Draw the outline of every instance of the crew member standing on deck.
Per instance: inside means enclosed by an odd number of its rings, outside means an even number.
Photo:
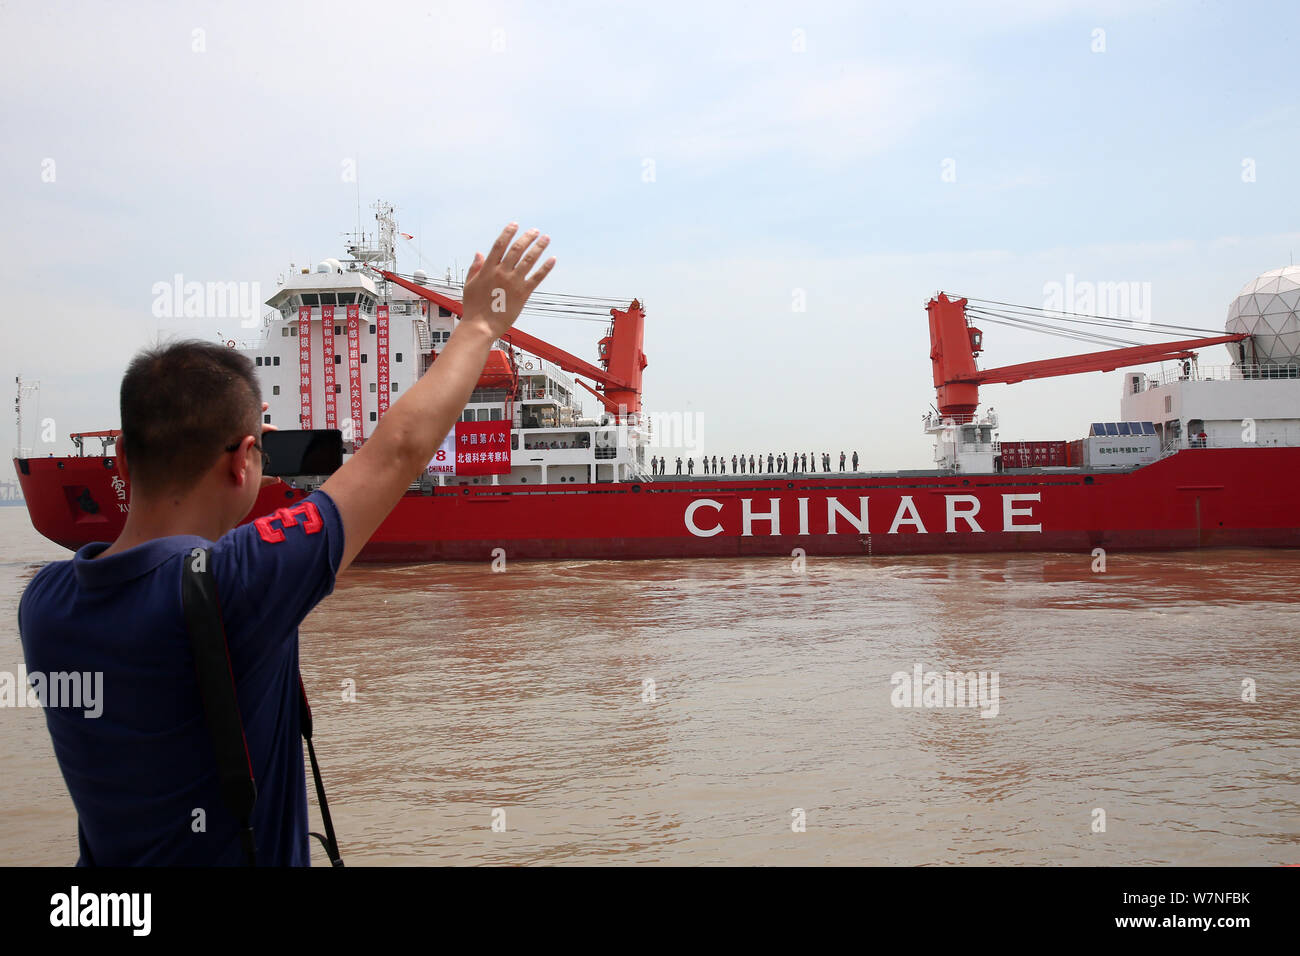
[[[694,458],[688,458],[687,463],[688,475],[693,475],[694,467]]]
[[[476,254],[463,287],[463,316],[433,365],[385,414],[363,445],[314,493],[268,516],[242,525],[266,480],[260,385],[252,361],[232,348],[187,340],[147,349],[134,357],[121,383],[118,467],[131,486],[130,512],[116,541],[83,546],[71,560],[49,563],[32,578],[20,600],[18,622],[28,673],[95,674],[102,685],[94,713],[81,707],[47,706],[44,711],[56,758],[77,814],[79,864],[105,866],[240,865],[253,845],[258,864],[310,866],[308,812],[301,733],[298,628],[424,470],[470,398],[495,341],[508,332],[534,289],[553,268],[553,258],[536,268],[550,239],[510,224],[485,256]],[[216,578],[228,663],[257,800],[244,826],[226,806],[204,706],[199,693],[182,595],[183,574],[201,570]],[[191,827],[197,807],[206,811],[202,828]]]
[[[679,456],[677,456],[676,461],[676,475],[682,475],[682,458]]]
[[[846,456],[844,451],[842,449],[840,456],[840,471],[843,472],[846,470]]]
[[[853,472],[857,472],[859,467],[859,458],[858,454],[855,450],[852,454],[852,468]]]

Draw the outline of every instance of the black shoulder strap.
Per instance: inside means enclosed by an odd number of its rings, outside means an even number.
[[[199,688],[218,768],[222,800],[238,821],[247,864],[256,866],[256,851],[251,819],[256,797],[256,788],[239,709],[215,581],[209,566],[210,551],[196,548],[183,560],[182,593],[184,612],[197,672]]]
[[[340,855],[323,784],[312,740],[312,714],[301,676],[299,673],[301,731],[306,742],[325,833],[325,836],[313,831],[309,834],[316,838],[322,845],[332,866],[338,867],[345,866]]]
[[[256,852],[251,817],[256,798],[256,788],[238,705],[225,631],[208,549],[195,549],[183,561],[182,596],[187,627],[191,640],[205,713],[218,765],[223,801],[239,822],[247,865],[256,865]],[[314,832],[310,834],[320,840],[333,866],[343,866],[312,741],[311,713],[304,686],[299,674],[299,700],[301,731],[307,743],[314,780],[327,837]]]

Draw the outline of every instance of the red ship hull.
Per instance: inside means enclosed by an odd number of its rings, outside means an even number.
[[[499,548],[507,559],[621,559],[687,557],[789,556],[799,547],[808,555],[869,555],[1037,551],[1145,550],[1230,547],[1300,547],[1300,505],[1294,476],[1300,473],[1300,447],[1188,449],[1147,466],[1126,472],[1048,472],[977,475],[867,475],[671,477],[637,483],[533,486],[448,486],[405,496],[362,551],[358,560],[379,562],[488,561]],[[115,538],[125,521],[129,488],[119,481],[113,458],[70,457],[14,460],[34,528],[69,549]],[[269,514],[306,494],[279,484],[263,490],[249,518]]]

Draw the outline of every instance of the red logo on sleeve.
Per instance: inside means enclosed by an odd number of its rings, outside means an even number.
[[[323,529],[323,521],[314,503],[304,501],[291,508],[282,508],[269,515],[258,518],[253,522],[257,529],[260,537],[267,543],[277,543],[285,540],[284,529],[301,524],[306,534],[314,534]],[[275,520],[279,522],[281,527],[274,527]]]

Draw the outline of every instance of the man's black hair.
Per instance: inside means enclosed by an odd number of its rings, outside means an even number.
[[[123,378],[120,394],[122,438],[132,484],[149,494],[189,489],[211,467],[226,447],[249,435],[261,435],[261,393],[252,361],[231,348],[189,339],[146,349],[134,357]]]

